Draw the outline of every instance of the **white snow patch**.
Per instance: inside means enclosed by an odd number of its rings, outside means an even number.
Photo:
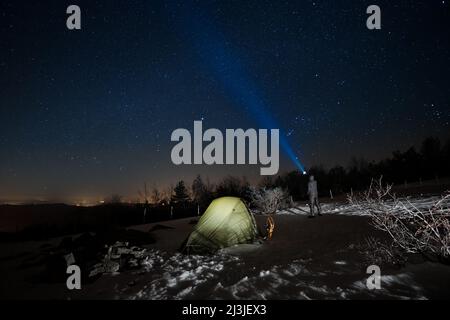
[[[410,274],[404,273],[393,275],[382,275],[380,281],[381,287],[379,290],[375,289],[369,291],[375,296],[378,294],[384,294],[382,295],[397,299],[427,299],[423,294],[423,290],[412,278]],[[367,291],[367,279],[357,281],[352,285],[355,289],[363,291]]]
[[[346,203],[333,203],[325,203],[321,204],[322,213],[329,214],[333,214],[351,216],[368,216],[368,214],[360,211],[356,206]],[[440,197],[434,196],[428,196],[430,197],[414,198],[401,198],[397,199],[408,205],[413,206],[419,209],[426,209],[431,207]],[[310,207],[306,204],[305,204],[294,207],[277,211],[277,214],[292,215],[308,215],[310,212]]]
[[[221,254],[206,256],[193,255],[188,257],[180,254],[171,255],[155,250],[150,250],[145,269],[152,265],[148,272],[148,282],[137,294],[126,298],[135,299],[195,299],[199,298],[216,299],[255,299],[259,300],[272,299],[350,299],[363,296],[402,299],[410,298],[417,299],[425,299],[422,288],[415,282],[410,274],[406,273],[391,275],[382,275],[381,280],[381,290],[368,290],[366,284],[366,278],[353,282],[344,283],[336,287],[330,286],[329,277],[335,277],[334,271],[315,271],[308,268],[310,260],[297,259],[286,265],[276,265],[267,269],[245,269],[242,260],[232,255],[225,255]],[[348,265],[346,261],[335,261],[333,264],[344,267]],[[235,270],[248,270],[246,274],[240,274]]]
[[[262,277],[266,276],[270,274],[270,270],[264,271],[264,270],[260,272],[259,276]]]
[[[157,250],[149,250],[148,255],[144,261],[143,265],[146,271],[151,275],[153,280],[148,283],[142,290],[130,298],[133,299],[174,299],[189,298],[189,294],[194,294],[196,288],[213,279],[218,278],[218,274],[223,272],[226,263],[234,262],[235,264],[239,260],[237,257],[220,254],[207,256],[193,255],[186,256],[179,253],[171,256]]]

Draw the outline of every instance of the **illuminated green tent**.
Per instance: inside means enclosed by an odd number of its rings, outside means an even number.
[[[183,245],[182,250],[187,253],[194,253],[213,252],[219,249],[238,244],[248,243],[255,240],[257,233],[255,220],[251,212],[247,208],[240,198],[233,197],[224,197],[213,200],[196,225],[194,230],[187,239]]]

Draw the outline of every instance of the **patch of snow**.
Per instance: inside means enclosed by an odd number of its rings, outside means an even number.
[[[410,274],[404,273],[393,275],[381,275],[380,283],[381,287],[379,290],[375,289],[370,291],[373,296],[381,294],[385,297],[387,297],[398,299],[428,299],[423,295],[423,290],[413,279]],[[365,280],[356,281],[353,285],[354,288],[358,290],[367,292],[368,289],[366,283],[367,279],[363,279]]]
[[[196,299],[200,298],[215,299],[254,299],[258,300],[273,299],[346,299],[359,298],[363,296],[376,298],[377,297],[400,299],[425,299],[422,289],[413,279],[410,274],[404,273],[393,275],[382,275],[381,280],[381,290],[368,290],[366,283],[366,278],[353,282],[342,283],[335,287],[330,286],[330,277],[335,277],[334,269],[326,272],[309,269],[310,260],[297,259],[285,265],[277,265],[264,269],[253,268],[246,274],[240,273],[233,270],[244,270],[242,259],[232,255],[221,254],[206,256],[194,255],[188,256],[177,254],[172,255],[156,250],[149,250],[148,265],[152,264],[152,269],[146,271],[149,280],[141,290],[127,299]],[[334,264],[344,268],[348,265],[346,261],[335,261]]]
[[[261,271],[259,275],[261,276],[259,277],[263,277],[266,276],[270,274],[270,270],[264,271],[265,270]]]
[[[368,216],[368,214],[360,211],[356,206],[346,203],[323,203],[321,205],[322,213],[329,214],[333,214],[351,216]],[[405,198],[398,198],[406,205],[413,206],[419,209],[426,209],[431,207],[440,197],[435,196],[428,196],[430,197],[412,198],[411,197]],[[277,211],[277,214],[288,215],[308,215],[310,212],[309,205],[299,205],[295,207],[290,208]]]

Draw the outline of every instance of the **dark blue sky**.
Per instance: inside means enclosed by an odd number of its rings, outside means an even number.
[[[447,137],[449,132],[450,74],[450,1],[119,1],[4,1],[0,3],[0,88],[0,199],[98,199],[115,192],[135,198],[145,180],[150,186],[165,186],[180,179],[190,180],[197,172],[214,179],[227,174],[246,175],[250,180],[257,177],[260,166],[173,166],[170,160],[170,133],[177,128],[192,128],[193,121],[203,119],[204,128],[261,128],[265,122],[260,120],[267,115],[278,124],[292,149],[306,166],[347,164],[351,156],[362,156],[370,160],[383,158],[394,150],[407,148],[429,135]],[[382,31],[369,31],[366,27],[366,7],[377,3],[382,9]],[[82,31],[66,30],[66,9],[69,4],[78,4],[82,11]],[[296,168],[282,151],[281,172]]]

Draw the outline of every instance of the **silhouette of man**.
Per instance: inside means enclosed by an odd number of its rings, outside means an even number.
[[[317,181],[314,180],[314,176],[312,175],[311,175],[309,180],[308,187],[308,192],[310,209],[310,213],[309,217],[314,217],[314,206],[316,206],[318,211],[318,215],[321,216],[321,211],[320,206],[318,200]]]

